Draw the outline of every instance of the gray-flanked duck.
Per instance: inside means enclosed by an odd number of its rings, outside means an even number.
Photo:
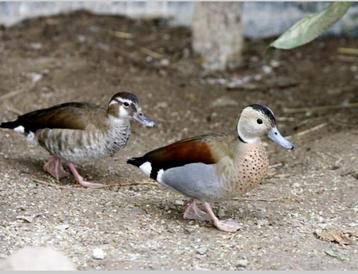
[[[257,104],[253,104],[243,109],[238,122],[236,133],[229,135],[209,134],[182,140],[147,153],[143,156],[129,159],[127,163],[138,167],[148,176],[161,184],[190,198],[184,213],[184,219],[210,220],[220,230],[231,232],[238,230],[241,226],[232,219],[224,220],[219,220],[214,213],[209,202],[228,200],[254,189],[267,173],[269,162],[265,147],[261,141],[261,137],[266,135],[273,141],[289,151],[295,147],[286,139],[278,131],[274,114],[268,107]],[[197,200],[204,201],[204,210],[200,209],[196,204]]]

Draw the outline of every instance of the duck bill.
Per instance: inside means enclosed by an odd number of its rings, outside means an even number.
[[[133,117],[133,118],[141,124],[146,127],[149,127],[150,128],[155,126],[155,122],[147,117],[141,113],[135,113]]]
[[[274,127],[269,131],[268,136],[269,140],[270,139],[277,144],[284,148],[288,150],[292,150],[294,149],[294,145],[282,136],[276,127]]]

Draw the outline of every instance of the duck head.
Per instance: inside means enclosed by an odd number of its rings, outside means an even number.
[[[275,117],[272,111],[266,106],[257,104],[253,104],[248,106],[244,108],[240,116],[237,128],[238,134],[239,139],[245,143],[254,143],[259,140],[261,136],[266,135],[274,142],[284,148],[288,150],[294,149],[294,145],[291,143],[281,135],[277,128],[276,121]]]
[[[154,122],[143,114],[139,101],[136,95],[129,92],[122,91],[117,93],[113,95],[108,105],[108,114],[113,116],[119,119],[132,119],[132,118],[141,124],[146,127],[152,127],[156,124]]]

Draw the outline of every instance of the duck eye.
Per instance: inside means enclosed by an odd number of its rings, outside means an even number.
[[[264,123],[263,122],[262,119],[257,119],[257,123],[260,124]]]
[[[127,106],[128,108],[129,104],[128,102],[124,102],[123,104],[126,108]]]

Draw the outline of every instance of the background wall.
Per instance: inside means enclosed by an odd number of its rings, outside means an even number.
[[[193,3],[189,2],[135,2],[131,1],[117,2],[21,2],[0,2],[0,24],[11,25],[24,19],[44,15],[48,15],[71,11],[79,9],[85,9],[100,14],[121,14],[133,17],[161,17],[172,18],[172,24],[186,25],[190,26],[193,9]],[[259,3],[255,2],[247,2],[243,4],[243,22],[244,36],[252,38],[260,38],[278,35],[299,19],[326,6],[328,3],[316,2],[263,2]],[[329,34],[339,35],[341,34],[354,36],[358,35],[358,17],[358,5],[355,5],[344,18],[332,28]]]

